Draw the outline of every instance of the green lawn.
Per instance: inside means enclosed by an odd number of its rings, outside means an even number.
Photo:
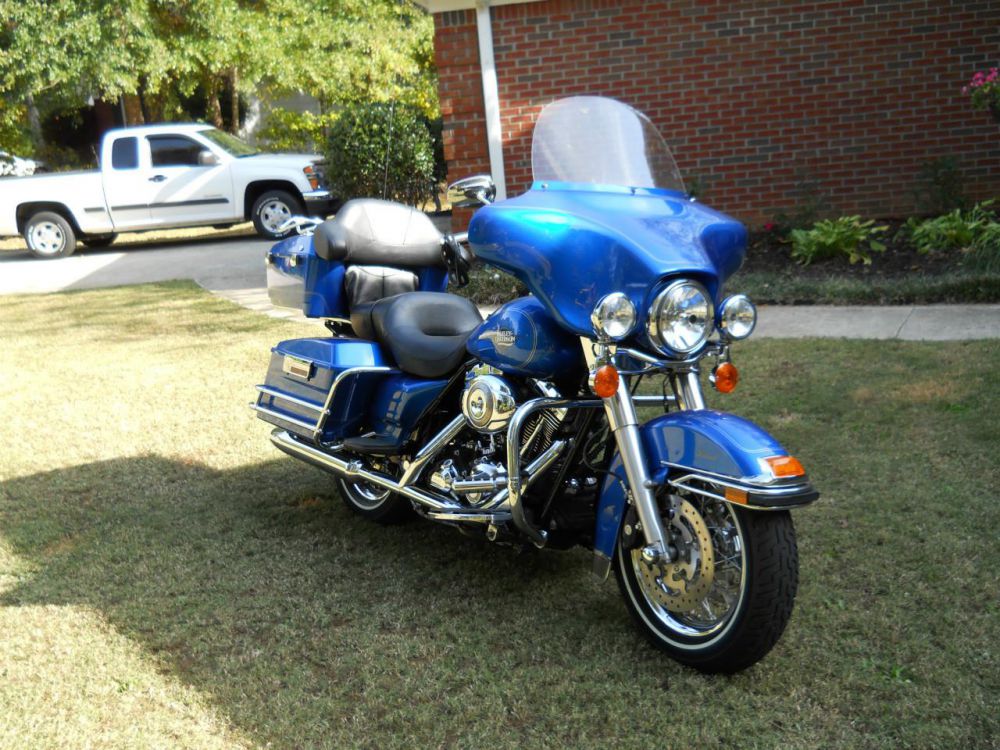
[[[764,662],[735,677],[703,677],[652,651],[631,625],[614,583],[593,580],[585,552],[517,554],[424,522],[388,529],[367,525],[345,511],[328,477],[276,452],[247,405],[265,369],[270,344],[314,329],[252,314],[184,283],[0,300],[0,661],[0,747],[268,747],[630,747],[976,748],[1000,746],[999,442],[1000,347],[994,342],[933,344],[821,341],[746,343],[735,354],[744,380],[736,393],[713,403],[761,421],[802,458],[825,497],[797,515],[802,583],[796,610],[782,641]]]

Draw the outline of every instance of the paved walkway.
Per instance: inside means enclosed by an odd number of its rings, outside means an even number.
[[[167,245],[147,245],[126,250],[88,251],[61,260],[39,261],[24,253],[0,253],[0,295],[50,292],[189,278],[210,291],[253,310],[276,317],[306,320],[295,311],[272,307],[267,297],[263,257],[271,242],[253,237],[241,237]],[[833,307],[825,306],[765,306],[760,308],[760,320],[756,337],[798,338],[803,337],[842,337],[868,339],[949,340],[1000,338],[1000,305],[880,306]]]

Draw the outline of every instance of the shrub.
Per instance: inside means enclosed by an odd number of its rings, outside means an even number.
[[[974,270],[986,273],[993,273],[1000,272],[1000,223],[992,221],[985,224],[974,239],[965,259],[965,265]]]
[[[331,189],[343,200],[359,197],[378,197],[420,207],[434,195],[434,157],[432,139],[425,123],[416,111],[399,105],[375,103],[350,106],[342,111],[330,131],[326,149],[327,173]]]
[[[973,107],[980,110],[989,110],[996,116],[1000,115],[1000,70],[994,66],[987,71],[975,73],[973,77],[963,89],[963,93],[970,95]]]
[[[864,221],[858,216],[847,216],[832,220],[817,221],[810,229],[796,229],[791,231],[792,257],[799,262],[806,265],[814,261],[846,255],[851,264],[859,262],[870,264],[872,251],[881,252],[885,250],[885,246],[876,237],[887,230],[887,226],[875,226],[872,220]]]
[[[968,211],[958,209],[934,218],[921,220],[912,218],[901,228],[900,234],[909,240],[919,253],[925,254],[937,251],[964,250],[970,249],[984,230],[990,225],[995,223],[990,208],[993,201],[987,201],[978,204]]]

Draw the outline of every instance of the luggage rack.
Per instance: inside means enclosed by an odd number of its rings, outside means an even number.
[[[399,370],[385,366],[361,366],[345,369],[336,376],[322,405],[288,393],[269,385],[259,384],[255,386],[258,393],[257,401],[249,404],[263,420],[273,423],[286,423],[300,428],[302,436],[311,438],[313,442],[318,443],[332,411],[332,406],[339,387],[348,378],[369,373],[378,373],[386,375],[399,374]],[[301,416],[275,409],[277,399],[317,414],[315,422],[309,421]],[[269,406],[262,405],[263,398],[272,398]]]

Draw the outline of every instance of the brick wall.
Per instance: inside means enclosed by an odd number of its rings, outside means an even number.
[[[960,89],[975,70],[999,64],[1000,56],[1000,0],[913,0],[906,2],[851,0],[806,2],[767,0],[551,0],[492,8],[508,193],[516,196],[530,184],[530,132],[541,105],[574,93],[618,97],[649,115],[665,135],[687,180],[701,185],[706,202],[754,223],[807,202],[819,202],[835,211],[885,217],[912,212],[919,170],[930,160],[948,155],[959,159],[968,192],[975,196],[1000,195],[1000,128],[986,113],[973,111]],[[488,170],[474,11],[461,11],[437,15],[436,49],[450,178]]]

